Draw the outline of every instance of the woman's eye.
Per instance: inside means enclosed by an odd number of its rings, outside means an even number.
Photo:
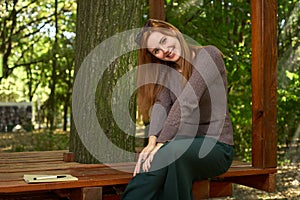
[[[158,54],[159,52],[159,50],[158,49],[154,49],[153,52],[154,54]]]
[[[164,38],[163,38],[161,43],[164,44],[166,43],[167,39],[165,36]]]

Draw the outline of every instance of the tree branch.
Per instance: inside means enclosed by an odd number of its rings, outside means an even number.
[[[14,33],[14,35],[16,35],[20,34],[21,30],[22,31],[27,27],[38,22],[41,22],[43,20],[48,19],[43,26],[39,29],[37,30],[39,30],[47,24],[52,21],[51,18],[53,15],[52,13],[51,15],[42,17],[37,19],[33,21],[31,21],[28,23],[22,26],[20,26],[19,30]]]

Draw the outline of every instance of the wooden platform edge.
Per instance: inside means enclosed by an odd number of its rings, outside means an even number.
[[[276,173],[272,173],[274,174],[266,174],[251,176],[238,177],[234,177],[226,178],[226,180],[230,181],[230,182],[246,186],[257,189],[262,190],[268,192],[276,192]]]
[[[15,167],[16,161],[20,158],[31,161],[31,162],[25,162],[25,166],[28,165],[32,167],[32,156],[36,161],[40,158],[46,157],[48,159],[52,159],[54,156],[57,161],[68,165],[64,170],[68,170],[72,174],[79,177],[79,180],[75,182],[66,182],[46,184],[31,185],[25,184],[20,175],[24,170],[18,166],[20,173],[12,172],[9,174],[16,176],[16,179],[4,181],[0,189],[0,195],[15,195],[27,192],[26,194],[42,191],[52,191],[62,197],[71,197],[71,193],[76,193],[83,197],[80,200],[84,199],[83,196],[87,197],[94,194],[100,194],[102,189],[107,187],[124,186],[128,184],[132,177],[131,171],[133,171],[135,164],[134,162],[118,163],[113,163],[109,165],[97,164],[82,164],[73,162],[73,153],[63,151],[52,152],[50,157],[48,154],[49,152],[39,152],[27,154],[21,153],[21,157],[18,153],[14,153],[5,156],[2,160],[4,168],[8,164]],[[194,199],[197,200],[218,197],[232,196],[233,192],[233,183],[239,184],[262,190],[269,192],[275,192],[276,188],[276,168],[254,168],[251,164],[238,161],[234,161],[230,169],[225,173],[212,179],[196,181],[193,186],[193,191]],[[110,177],[105,177],[103,173],[97,173],[97,177],[90,179],[91,175],[91,171],[103,170],[110,167],[120,172],[110,174]],[[47,169],[53,169],[58,172],[60,171],[55,163],[51,163],[52,167],[47,165]],[[76,200],[76,195],[70,199]],[[84,169],[85,173],[81,174]],[[106,196],[102,193],[102,197]],[[31,169],[36,170],[36,168]]]

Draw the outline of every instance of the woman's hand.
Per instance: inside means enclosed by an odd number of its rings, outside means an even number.
[[[143,164],[149,155],[151,151],[155,148],[156,144],[156,139],[158,139],[154,136],[150,136],[148,140],[148,145],[143,149],[139,155],[139,157],[136,165],[135,168],[133,176],[134,176],[138,173],[140,172],[141,165]]]
[[[151,166],[151,164],[153,160],[154,156],[157,152],[164,144],[162,143],[157,143],[156,145],[150,153],[146,160],[145,160],[143,164],[142,162],[142,167],[144,172],[148,172]]]
[[[151,164],[152,161],[155,154],[158,150],[163,144],[164,143],[156,143],[156,136],[150,136],[149,138],[148,145],[144,148],[140,154],[136,165],[135,168],[133,176],[134,176],[139,173],[140,173],[141,167],[143,167],[143,171],[149,171]]]

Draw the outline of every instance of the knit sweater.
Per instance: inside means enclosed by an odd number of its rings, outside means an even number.
[[[186,84],[183,84],[182,77],[180,73],[174,69],[162,70],[162,75],[165,85],[158,95],[154,104],[151,110],[150,121],[149,135],[155,135],[158,142],[164,143],[168,141],[174,140],[177,136],[192,137],[203,135],[214,138],[221,142],[231,145],[233,145],[233,130],[228,109],[227,96],[227,82],[225,65],[220,51],[215,46],[207,46],[200,49],[197,53],[195,57],[191,62],[193,66],[192,74]]]

